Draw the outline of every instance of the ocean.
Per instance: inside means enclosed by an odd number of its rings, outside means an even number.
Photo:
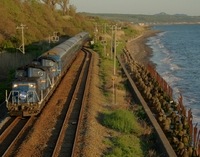
[[[173,90],[173,99],[178,103],[178,98],[182,93],[183,99],[183,103],[187,110],[192,109],[193,119],[193,123],[199,123],[198,127],[200,130],[200,25],[163,25],[157,26],[157,25],[151,28],[153,30],[158,30],[163,31],[155,36],[148,38],[148,42],[146,44],[152,48],[152,56],[150,60],[156,64],[156,70],[170,86]]]

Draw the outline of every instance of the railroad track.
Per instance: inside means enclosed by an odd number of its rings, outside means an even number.
[[[34,122],[36,118],[32,117],[28,118],[15,117],[17,118],[10,118],[12,119],[8,122],[9,124],[7,128],[5,128],[0,137],[0,141],[1,145],[0,150],[0,156],[8,156],[13,155],[12,152],[14,152],[18,146],[22,142],[24,138],[24,134]]]
[[[86,99],[88,91],[88,87],[89,79],[88,77],[90,73],[91,65],[92,53],[86,49],[82,49],[86,54],[85,59],[82,70],[80,71],[79,75],[78,80],[76,83],[75,89],[74,89],[71,101],[70,100],[69,108],[66,112],[65,116],[63,120],[62,126],[60,130],[54,150],[52,156],[54,157],[59,155],[62,156],[74,156],[76,148],[76,144],[79,132],[80,126],[82,119],[83,109],[86,103]]]
[[[61,154],[66,154],[63,156],[72,156],[76,150],[76,142],[78,138],[79,134],[80,125],[82,120],[82,112],[87,94],[89,79],[91,64],[92,57],[92,53],[86,49],[83,49],[85,55],[80,67],[77,73],[75,78],[73,78],[73,84],[70,88],[69,92],[62,95],[66,100],[62,100],[61,95],[57,96],[57,103],[52,102],[54,103],[54,107],[59,106],[62,101],[66,102],[65,103],[60,115],[56,115],[57,119],[54,127],[51,132],[52,136],[49,136],[47,141],[42,141],[42,139],[35,140],[41,142],[37,144],[40,145],[44,142],[45,147],[38,151],[43,154],[43,155],[52,156],[58,156]],[[29,141],[25,138],[30,138],[32,131],[33,133],[36,129],[38,133],[39,132],[43,132],[45,130],[37,130],[37,126],[36,123],[42,119],[46,121],[44,116],[46,107],[51,102],[51,98],[48,103],[45,107],[42,112],[38,117],[22,118],[21,117],[11,118],[6,124],[0,131],[1,136],[0,137],[0,156],[11,156],[18,152],[19,148],[23,150],[23,146],[24,140]],[[31,147],[32,152],[28,155],[33,155],[33,152],[37,154],[38,146],[33,146],[26,143],[26,148]],[[64,86],[61,81],[59,88]],[[55,93],[52,95],[56,95],[56,91]],[[36,138],[33,134],[34,138]]]

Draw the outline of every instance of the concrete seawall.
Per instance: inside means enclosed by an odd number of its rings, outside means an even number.
[[[157,144],[159,147],[158,149],[159,151],[162,155],[162,157],[177,157],[176,152],[175,154],[174,150],[166,137],[160,126],[155,118],[152,113],[150,109],[146,103],[144,99],[140,93],[132,79],[129,74],[125,67],[125,66],[122,61],[120,57],[118,55],[117,57],[119,62],[124,72],[128,79],[129,87],[131,91],[133,97],[137,104],[142,105],[147,115],[147,117],[149,121],[152,125],[154,128],[157,139]]]

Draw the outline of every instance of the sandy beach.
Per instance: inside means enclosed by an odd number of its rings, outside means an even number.
[[[153,66],[155,66],[155,64],[150,61],[150,57],[152,57],[152,49],[147,45],[146,44],[148,40],[146,39],[152,36],[154,36],[161,31],[153,30],[148,30],[145,32],[140,36],[134,39],[126,44],[128,51],[131,52],[136,61],[146,66],[148,63],[152,65]]]

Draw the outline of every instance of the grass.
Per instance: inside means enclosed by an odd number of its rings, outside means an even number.
[[[123,110],[115,110],[104,114],[104,118],[103,125],[111,129],[115,130],[115,133],[112,133],[112,138],[104,140],[103,143],[107,145],[109,149],[104,157],[133,157],[153,156],[151,157],[156,156],[156,152],[152,149],[154,145],[151,134],[152,134],[152,128],[151,128],[143,121],[139,124],[138,117],[134,115],[132,111],[125,110],[121,109]]]
[[[99,44],[93,45],[94,50],[99,54],[100,58],[100,74],[99,72],[101,90],[106,99],[108,104],[111,104],[110,108],[103,113],[104,115],[103,125],[110,129],[110,136],[102,141],[106,145],[107,149],[104,156],[107,157],[137,157],[150,156],[148,157],[158,156],[154,150],[155,139],[153,135],[154,135],[152,131],[152,127],[148,125],[145,121],[146,114],[142,107],[136,104],[131,106],[130,110],[124,109],[115,109],[118,107],[112,107],[113,85],[112,77],[113,77],[114,60],[104,55],[104,51],[103,46]],[[118,91],[124,91],[128,90],[127,84],[125,79],[121,79],[122,77],[120,71],[120,66],[118,62],[116,62],[116,86]],[[126,42],[121,42],[117,48],[117,54],[121,54],[124,46]],[[125,30],[130,33],[133,33],[132,36],[134,36],[137,34],[135,31]],[[125,38],[121,37],[121,41],[126,40],[127,36]],[[107,46],[107,52],[111,51],[110,50],[109,46]],[[123,104],[119,104],[119,106],[123,106]],[[117,82],[118,79],[122,82]]]
[[[142,149],[140,148],[142,147],[140,141],[140,139],[135,136],[131,135],[122,135],[124,136],[120,136],[113,138],[112,143],[113,141],[113,146],[111,151],[107,154],[106,153],[105,157],[140,157],[145,156]]]
[[[104,125],[109,128],[114,129],[123,133],[132,133],[138,135],[142,132],[142,128],[140,128],[137,122],[137,118],[131,112],[124,110],[117,110],[110,113],[105,113],[104,116]]]

